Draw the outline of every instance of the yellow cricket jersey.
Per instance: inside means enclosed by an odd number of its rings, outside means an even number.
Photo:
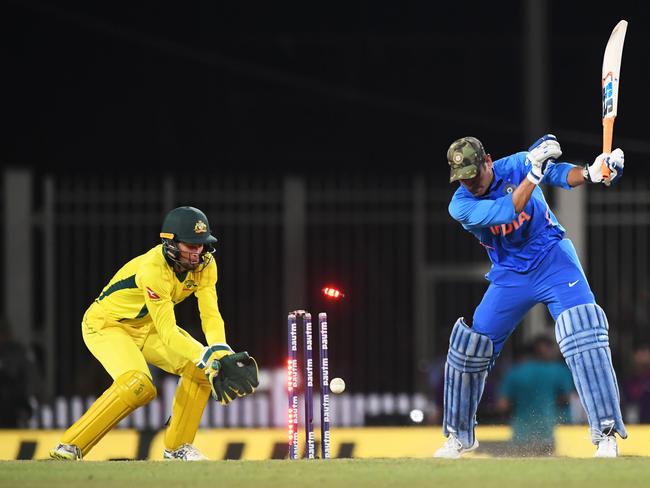
[[[196,364],[200,358],[202,351],[198,344],[182,334],[176,322],[173,306],[193,294],[197,297],[203,331],[209,344],[226,343],[224,322],[218,308],[218,301],[216,292],[217,268],[214,258],[201,272],[176,273],[165,258],[162,245],[159,245],[126,263],[113,277],[95,301],[113,320],[127,324],[131,327],[144,327],[153,325],[164,344]]]

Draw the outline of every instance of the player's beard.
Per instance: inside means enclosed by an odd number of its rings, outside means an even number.
[[[188,259],[186,259],[182,256],[174,263],[174,267],[176,272],[180,273],[196,271],[203,263],[203,258],[200,254],[196,262],[192,262]]]

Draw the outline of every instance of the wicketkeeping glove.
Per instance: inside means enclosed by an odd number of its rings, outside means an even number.
[[[202,369],[208,380],[211,385],[213,384],[215,378],[219,375],[221,367],[219,360],[228,355],[234,354],[234,351],[225,343],[217,343],[203,349],[200,359],[197,361],[196,366]],[[225,404],[235,397],[234,396],[224,403]]]
[[[213,395],[216,400],[225,405],[237,397],[242,397],[251,394],[259,386],[258,371],[258,367],[256,361],[246,352],[241,352],[228,355],[219,360],[219,373],[213,377],[211,381]]]
[[[526,158],[526,162],[532,166],[527,176],[528,180],[537,185],[540,183],[549,164],[561,156],[562,152],[559,144],[555,136],[551,134],[546,134],[533,143],[529,148]]]

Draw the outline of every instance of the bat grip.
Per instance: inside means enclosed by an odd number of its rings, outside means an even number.
[[[603,153],[611,153],[612,149],[613,134],[614,122],[614,117],[607,117],[603,119]],[[602,171],[603,179],[605,180],[610,177],[610,171],[604,161],[602,164]]]

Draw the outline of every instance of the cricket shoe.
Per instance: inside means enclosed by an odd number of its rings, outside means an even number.
[[[68,460],[73,461],[78,460],[82,460],[83,456],[82,451],[75,445],[71,444],[67,444],[59,443],[57,447],[51,450],[49,454],[51,458],[61,460]]]
[[[444,445],[435,452],[433,457],[437,458],[454,459],[460,458],[462,454],[475,450],[479,447],[479,442],[475,438],[473,445],[466,448],[462,444],[454,434],[450,434],[447,439]]]
[[[595,458],[614,458],[618,457],[618,450],[616,438],[612,435],[605,435],[597,444],[597,449],[594,455]]]
[[[209,459],[205,456],[195,447],[191,444],[187,443],[173,450],[165,449],[163,455],[164,459],[175,459],[185,461],[204,461]]]

